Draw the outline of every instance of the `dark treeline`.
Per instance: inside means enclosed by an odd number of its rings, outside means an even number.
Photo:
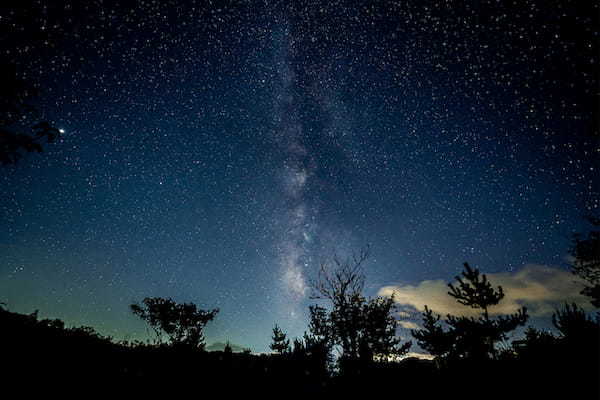
[[[593,318],[577,304],[565,304],[551,318],[557,333],[542,331],[530,326],[520,338],[507,345],[507,335],[529,321],[525,307],[512,315],[491,317],[487,309],[503,300],[504,293],[475,268],[466,264],[462,275],[449,285],[449,294],[463,306],[473,308],[479,315],[471,317],[447,315],[443,318],[426,308],[423,314],[423,328],[411,332],[417,343],[436,358],[429,360],[404,357],[412,345],[396,337],[393,299],[365,298],[362,293],[365,278],[360,269],[367,256],[365,251],[354,257],[323,264],[313,284],[314,298],[325,300],[328,304],[311,306],[308,330],[302,338],[290,339],[276,324],[272,331],[271,354],[253,354],[249,349],[235,354],[229,345],[223,351],[205,352],[204,327],[218,316],[219,309],[203,310],[191,303],[177,303],[171,299],[149,298],[130,306],[133,313],[144,320],[155,334],[154,340],[146,342],[118,342],[100,335],[90,327],[67,328],[61,320],[39,320],[37,313],[22,315],[0,307],[0,342],[4,373],[4,389],[14,385],[24,393],[41,389],[73,394],[89,393],[92,387],[97,391],[127,390],[134,394],[219,393],[337,397],[410,395],[434,398],[599,398],[600,313]],[[573,271],[589,283],[583,291],[597,307],[600,263],[598,231],[594,230],[585,237],[576,235],[572,251],[574,258]],[[591,219],[596,228],[599,220]]]

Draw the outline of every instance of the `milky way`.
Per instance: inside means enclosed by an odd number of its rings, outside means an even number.
[[[293,298],[299,299],[305,296],[307,287],[304,269],[308,261],[307,256],[306,244],[310,229],[314,229],[314,213],[305,198],[306,185],[311,173],[310,156],[302,141],[304,128],[297,111],[299,100],[294,92],[296,82],[289,58],[289,31],[285,28],[280,35],[281,48],[278,59],[275,63],[281,87],[279,92],[275,96],[275,113],[276,138],[285,154],[281,171],[282,188],[285,194],[285,200],[288,204],[283,220],[284,230],[281,241],[278,245],[278,249],[282,271],[282,278],[285,288]]]

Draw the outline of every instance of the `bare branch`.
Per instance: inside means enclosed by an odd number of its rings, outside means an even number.
[[[310,285],[313,292],[311,296],[312,299],[327,299],[333,302],[334,304],[355,294],[360,294],[364,287],[365,278],[362,272],[362,267],[369,255],[369,248],[368,246],[353,254],[345,259],[341,259],[337,254],[334,254],[331,260],[321,263],[316,279],[310,279]]]

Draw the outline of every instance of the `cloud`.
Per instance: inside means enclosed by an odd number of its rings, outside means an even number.
[[[400,321],[398,321],[398,323],[402,328],[409,329],[418,329],[420,328],[415,322],[402,320]]]
[[[415,352],[409,352],[401,356],[394,355],[382,356],[376,356],[375,359],[377,360],[394,361],[398,361],[405,360],[411,358],[416,358],[422,360],[432,360],[435,358],[433,355],[425,353]]]
[[[407,354],[403,356],[403,359],[411,358],[415,358],[427,360],[433,360],[435,357],[433,355],[425,353],[412,352],[408,352]]]
[[[589,299],[580,294],[584,282],[568,271],[543,265],[527,265],[517,272],[488,273],[487,277],[494,287],[499,285],[503,287],[505,295],[504,299],[496,306],[490,308],[490,314],[508,314],[516,312],[521,306],[527,306],[529,314],[533,316],[549,315],[558,307],[566,302],[575,302],[585,308],[589,306]],[[453,298],[447,294],[448,290],[447,282],[443,280],[425,280],[416,285],[405,285],[385,286],[379,290],[378,295],[388,297],[393,295],[397,305],[422,311],[426,305],[435,312],[444,315],[448,314],[457,315],[473,316],[478,315],[478,310],[461,305]]]

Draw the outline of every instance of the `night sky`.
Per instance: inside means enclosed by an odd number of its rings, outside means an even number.
[[[65,320],[70,325],[88,325],[117,339],[148,339],[144,324],[129,312],[128,305],[152,295],[222,310],[206,330],[207,342],[226,341],[266,352],[275,322],[294,338],[308,329],[309,281],[320,263],[335,252],[344,257],[370,244],[371,255],[365,267],[367,295],[386,294],[387,289],[409,294],[401,305],[402,329],[419,324],[419,307],[410,297],[427,290],[427,282],[451,281],[465,261],[519,288],[517,276],[525,276],[535,290],[574,279],[567,268],[572,233],[586,231],[585,215],[599,211],[597,111],[599,46],[597,2],[587,1],[139,1],[134,7],[100,0],[83,2],[21,1],[1,8],[1,57],[17,64],[21,75],[41,88],[35,104],[44,117],[65,132],[41,154],[26,155],[17,165],[0,167],[0,299],[12,310]],[[577,292],[561,286],[562,293],[522,295],[517,302],[557,304]],[[542,306],[531,322],[549,325],[550,316]]]

